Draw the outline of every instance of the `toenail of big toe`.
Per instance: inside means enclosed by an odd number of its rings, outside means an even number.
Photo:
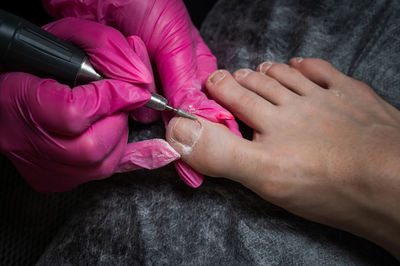
[[[172,136],[171,136],[174,141],[182,144],[189,147],[193,147],[197,142],[200,136],[202,127],[201,123],[197,120],[193,120],[179,117],[180,118],[174,118],[174,123],[172,131]]]

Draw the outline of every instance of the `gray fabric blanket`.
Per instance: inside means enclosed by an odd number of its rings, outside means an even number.
[[[240,185],[227,180],[207,178],[203,186],[198,189],[191,189],[180,181],[172,166],[154,171],[143,170],[115,176],[110,179],[84,185],[86,194],[67,220],[39,261],[38,265],[397,265],[397,261],[382,249],[369,242],[347,233],[301,219],[265,201]],[[202,34],[219,60],[220,67],[232,70],[243,67],[253,67],[265,60],[285,62],[294,56],[326,58],[342,71],[369,84],[386,100],[398,108],[400,107],[399,75],[400,71],[400,1],[326,0],[293,1],[229,0],[220,0],[202,26]],[[161,124],[155,124],[132,135],[131,140],[163,134]],[[243,127],[244,133],[249,130]]]

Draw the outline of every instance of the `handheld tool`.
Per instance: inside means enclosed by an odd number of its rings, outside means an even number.
[[[0,67],[8,71],[21,71],[33,74],[43,78],[52,78],[60,82],[74,87],[74,86],[100,80],[103,78],[93,67],[89,61],[85,53],[79,48],[57,37],[35,25],[25,20],[5,11],[0,9]],[[151,92],[151,98],[144,106],[160,111],[169,110],[180,116],[193,119],[197,119],[194,116],[183,110],[174,108],[168,105],[168,101],[162,96]]]

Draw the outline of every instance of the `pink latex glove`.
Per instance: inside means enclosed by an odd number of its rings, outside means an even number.
[[[224,124],[234,132],[239,135],[238,127],[232,115],[215,102],[207,98],[203,91],[205,79],[217,69],[216,60],[199,35],[197,30],[193,25],[182,0],[55,0],[42,0],[46,9],[54,18],[67,17],[80,17],[116,27],[120,31],[127,36],[134,34],[139,36],[145,43],[152,62],[156,64],[164,95],[172,106],[181,108],[212,121]],[[203,177],[180,160],[175,163],[178,173],[187,184],[193,187],[197,187],[203,182]],[[165,123],[167,124],[172,115],[164,114]]]
[[[150,94],[144,87],[150,87],[153,82],[152,74],[140,58],[146,56],[144,44],[136,37],[126,38],[115,29],[95,22],[72,18],[68,18],[45,26],[48,31],[81,47],[87,52],[94,67],[103,75],[111,78],[72,88],[50,79],[42,79],[26,73],[18,72],[0,74],[0,151],[7,155],[31,186],[40,192],[51,192],[68,190],[84,182],[107,177],[116,172],[131,171],[142,167],[152,169],[165,165],[180,157],[165,140],[157,139],[128,144],[128,117],[130,112],[140,107],[150,99]]]

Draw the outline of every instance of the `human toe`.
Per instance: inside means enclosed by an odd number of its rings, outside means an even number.
[[[250,90],[272,103],[276,105],[281,105],[294,100],[298,95],[293,92],[285,87],[276,80],[275,79],[261,73],[253,71],[249,69],[241,69],[233,73],[233,75],[236,81],[245,88]]]
[[[332,87],[338,87],[338,83],[340,83],[346,76],[335,68],[328,62],[324,60],[316,58],[305,58],[305,59],[297,57],[290,60],[290,64],[293,68],[297,70],[308,79],[322,87],[328,89]]]
[[[273,111],[273,104],[269,102],[251,90],[240,85],[227,70],[218,70],[209,77],[206,83],[206,87],[209,94],[212,98],[235,114],[238,118],[257,131],[262,131],[264,126],[264,125],[259,122],[262,121],[265,115],[269,116]]]
[[[198,120],[194,120],[183,118],[173,118],[167,128],[167,140],[176,151],[181,154],[181,158],[194,169],[199,172],[214,177],[226,177],[241,182],[245,176],[250,176],[256,167],[252,166],[252,162],[256,162],[255,157],[257,157],[252,143],[234,134],[221,124],[213,123],[199,117]]]
[[[274,63],[270,64],[269,62],[265,62],[260,64],[257,68],[258,71],[276,80],[286,88],[301,96],[310,94],[317,86],[298,71],[298,70],[286,64],[280,63]]]

